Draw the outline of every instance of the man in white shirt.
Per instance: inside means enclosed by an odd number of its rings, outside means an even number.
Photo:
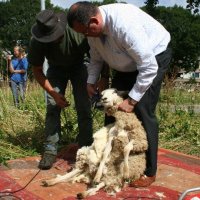
[[[147,165],[145,175],[138,180],[131,183],[131,186],[138,187],[146,187],[155,181],[157,168],[158,133],[158,125],[155,113],[156,105],[158,101],[161,85],[164,75],[168,68],[171,57],[171,50],[167,48],[170,39],[170,35],[161,24],[146,13],[140,9],[133,5],[127,4],[111,4],[98,7],[89,2],[77,2],[70,7],[68,14],[68,24],[77,32],[84,34],[88,39],[90,47],[90,53],[91,59],[88,68],[88,83],[87,88],[90,96],[94,95],[96,91],[96,82],[98,81],[102,66],[104,60],[111,68],[116,70],[115,74],[113,78],[111,87],[115,87],[119,90],[129,90],[129,98],[125,99],[118,109],[128,113],[134,111],[141,121],[147,133],[148,143],[149,147],[147,153]],[[109,118],[106,123],[112,122]]]

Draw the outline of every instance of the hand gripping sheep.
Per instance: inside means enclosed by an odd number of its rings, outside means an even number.
[[[117,107],[123,100],[122,93],[114,89],[107,89],[102,92],[101,101],[107,114],[114,116],[116,121],[113,124],[103,127],[93,135],[94,141],[92,145],[88,147],[83,147],[78,150],[76,160],[75,168],[70,172],[63,176],[59,175],[55,178],[43,181],[43,186],[50,186],[62,182],[83,182],[92,186],[90,189],[77,195],[78,198],[84,198],[91,195],[94,195],[99,189],[104,188],[107,192],[111,193],[120,191],[123,187],[125,181],[129,180],[131,181],[137,179],[142,175],[143,175],[146,167],[146,163],[145,152],[148,146],[146,136],[146,132],[134,113],[126,113],[118,110]]]

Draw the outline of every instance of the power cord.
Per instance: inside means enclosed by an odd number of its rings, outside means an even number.
[[[19,200],[21,200],[23,199],[19,197],[14,195],[14,194],[23,190],[34,180],[36,176],[40,173],[41,169],[40,168],[37,172],[23,188],[22,186],[22,188],[15,191],[7,192],[9,191],[0,191],[0,199],[4,197],[6,197],[10,196],[15,198]],[[156,200],[160,200],[160,198],[151,197],[139,196],[129,196],[131,197],[127,197],[122,200],[135,199],[149,199]]]
[[[14,194],[25,189],[34,179],[39,173],[40,173],[41,169],[39,169],[36,174],[32,177],[28,183],[23,187],[22,188],[15,191],[9,191],[11,192],[5,191],[0,191],[0,200],[2,197],[11,196],[19,200],[21,200],[23,199],[14,195]]]

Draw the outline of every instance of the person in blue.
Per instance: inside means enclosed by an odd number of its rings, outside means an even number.
[[[10,78],[10,82],[11,90],[13,95],[14,105],[17,107],[19,107],[20,103],[20,99],[22,103],[23,103],[25,99],[25,95],[27,76],[28,62],[26,57],[24,56],[25,52],[23,48],[19,46],[15,46],[14,49],[14,58],[13,58],[10,56],[8,56],[8,62],[9,70],[11,74]]]

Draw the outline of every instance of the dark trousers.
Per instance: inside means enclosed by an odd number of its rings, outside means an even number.
[[[49,81],[54,89],[56,91],[61,94],[65,95],[65,91],[67,87],[68,80],[70,80],[72,85],[75,104],[78,120],[78,124],[79,132],[76,138],[76,140],[80,146],[87,146],[91,145],[93,141],[92,134],[93,133],[92,129],[92,125],[91,108],[89,97],[87,91],[87,71],[86,66],[82,65],[74,66],[70,69],[54,68],[49,68],[47,72],[47,76]],[[61,108],[57,106],[53,98],[47,93],[47,108],[45,126],[46,140],[45,145],[45,152],[52,154],[57,154],[57,144],[59,140],[61,133],[61,122],[60,120]]]
[[[161,86],[165,73],[168,69],[171,58],[171,49],[168,49],[155,57],[159,66],[158,70],[157,75],[154,79],[152,84],[141,99],[137,104],[134,109],[134,111],[144,127],[145,131],[146,129],[148,144],[148,149],[146,153],[147,164],[145,174],[148,176],[155,176],[157,169],[157,162],[158,140],[158,124],[155,112],[156,107],[159,97]],[[117,71],[114,75],[111,86],[113,88],[124,91],[127,90],[131,90],[136,80],[139,71],[131,72],[119,72]],[[113,122],[114,118],[106,116],[105,123],[106,125]]]

